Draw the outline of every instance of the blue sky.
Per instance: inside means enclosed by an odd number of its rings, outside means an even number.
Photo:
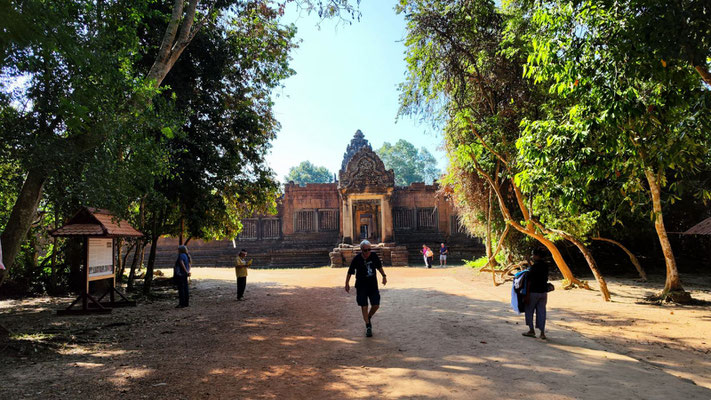
[[[294,23],[298,29],[297,37],[302,40],[298,49],[293,52],[291,65],[297,74],[285,81],[285,87],[275,92],[275,115],[282,125],[267,160],[281,181],[290,168],[307,159],[317,165],[326,167],[333,173],[337,173],[346,147],[357,129],[361,129],[375,150],[386,141],[393,143],[400,139],[408,140],[418,147],[426,147],[438,160],[439,169],[445,170],[446,158],[441,148],[442,136],[428,125],[406,117],[396,120],[398,108],[398,86],[405,78],[404,43],[405,23],[403,17],[395,14],[393,8],[397,1],[364,0],[360,7],[363,17],[351,25],[326,20],[316,27],[317,16],[289,14],[284,18],[284,23]]]

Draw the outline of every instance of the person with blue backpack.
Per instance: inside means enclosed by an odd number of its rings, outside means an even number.
[[[540,330],[540,338],[546,340],[545,332],[546,314],[547,294],[550,290],[551,285],[548,284],[549,266],[544,260],[547,254],[547,250],[543,248],[535,248],[532,253],[533,263],[526,274],[522,293],[523,299],[523,305],[526,323],[529,327],[529,331],[523,333],[523,336],[532,337],[536,337],[533,321],[533,314],[536,313],[535,323],[535,327]]]

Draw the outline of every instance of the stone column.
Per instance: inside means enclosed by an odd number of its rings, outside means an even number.
[[[343,242],[349,244],[353,244],[353,231],[352,208],[352,202],[350,197],[344,197],[343,202],[342,219],[343,217]]]
[[[383,233],[382,238],[383,242],[389,242],[393,241],[393,223],[392,210],[390,200],[390,196],[385,195],[381,202],[382,212],[381,210],[382,218],[382,231]]]

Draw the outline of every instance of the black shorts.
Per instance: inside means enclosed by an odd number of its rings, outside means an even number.
[[[374,288],[362,287],[360,288],[356,288],[357,293],[356,296],[357,304],[362,307],[368,306],[368,300],[370,300],[370,305],[372,306],[380,304],[380,295],[377,287]]]

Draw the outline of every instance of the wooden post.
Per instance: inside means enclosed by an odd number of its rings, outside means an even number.
[[[112,275],[111,282],[109,290],[110,304],[113,306],[115,302],[115,295],[114,297],[116,282],[116,268],[117,252],[120,258],[120,252],[118,252],[118,246],[121,242],[120,240],[112,239],[112,261],[113,265],[112,270]]]
[[[89,272],[88,268],[89,256],[89,241],[88,237],[84,237],[84,277],[85,283],[83,288],[84,292],[82,295],[82,310],[85,311],[88,309],[89,281]]]

